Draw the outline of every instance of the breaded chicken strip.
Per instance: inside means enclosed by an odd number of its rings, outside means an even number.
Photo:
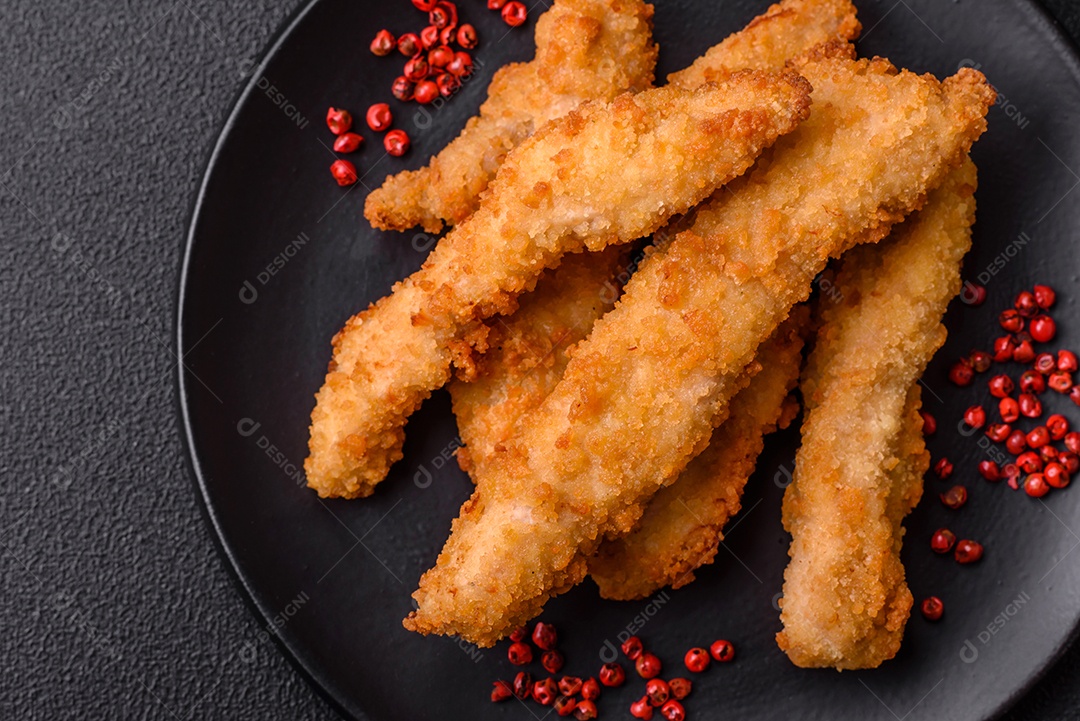
[[[496,316],[488,322],[487,352],[477,358],[469,382],[457,378],[448,385],[463,447],[457,453],[459,465],[467,472],[471,472],[474,464],[493,454],[496,446],[508,437],[519,418],[537,408],[561,378],[568,362],[572,346],[586,337],[597,319],[613,307],[621,285],[618,276],[626,272],[629,259],[625,246],[612,246],[599,253],[581,253],[567,256],[558,268],[544,272],[533,292],[521,297],[518,309],[509,317]]]
[[[798,667],[874,668],[897,653],[912,603],[899,556],[903,532],[901,522],[921,493],[919,481],[928,461],[919,439],[912,444],[910,396],[932,355],[943,343],[947,334],[941,320],[951,299],[961,290],[960,265],[971,244],[976,170],[969,159],[932,193],[924,209],[897,229],[892,238],[875,248],[859,247],[844,257],[836,282],[843,302],[824,306],[818,344],[813,353],[804,389],[808,407],[793,477],[784,499],[783,522],[793,537],[782,602],[783,631],[777,635],[778,644]],[[912,473],[905,470],[913,455],[918,458]]]
[[[851,41],[858,36],[861,26],[856,17],[856,10],[850,0],[784,0],[771,6],[742,30],[730,36],[700,57],[689,67],[668,76],[668,82],[687,88],[697,87],[706,82],[721,80],[734,72],[749,68],[766,70],[783,68],[787,62],[806,53],[816,46],[832,41]]]
[[[786,426],[798,411],[797,403],[784,401],[797,382],[802,360],[802,348],[810,314],[807,307],[797,307],[790,316],[759,349],[758,356],[747,370],[752,376],[748,386],[731,399],[728,419],[713,431],[708,447],[692,460],[674,483],[659,490],[647,506],[637,527],[626,536],[603,543],[596,555],[589,560],[589,572],[604,598],[619,600],[643,599],[666,585],[676,589],[694,580],[694,570],[713,561],[723,537],[722,531],[728,520],[740,510],[743,489],[754,469],[764,444],[764,436],[780,426]]]
[[[601,538],[629,533],[654,492],[674,479],[706,445],[714,427],[726,418],[728,402],[740,388],[744,369],[795,304],[808,298],[813,278],[831,257],[860,242],[877,241],[908,212],[921,206],[927,190],[939,183],[985,129],[984,116],[995,95],[979,72],[966,68],[942,84],[931,77],[897,72],[886,62],[822,57],[798,68],[814,86],[814,111],[809,121],[777,143],[751,174],[698,210],[693,228],[678,235],[665,250],[651,254],[628,283],[623,297],[575,350],[564,377],[536,412],[523,419],[478,484],[483,490],[464,504],[435,567],[425,574],[414,596],[418,608],[403,622],[411,631],[456,635],[487,647],[539,613],[547,599],[579,583]]]
[[[588,335],[594,323],[611,305],[597,302],[597,288],[611,281],[613,255],[592,262],[588,254],[566,260],[560,268],[546,273],[532,295],[522,299],[521,306],[511,317],[494,319],[497,338],[489,338],[490,351],[468,382],[459,380],[449,385],[461,437],[466,446],[458,451],[459,464],[469,473],[474,461],[487,455],[508,436],[517,418],[537,407],[560,379],[569,359],[567,350]],[[670,76],[669,81],[689,89],[745,69],[776,71],[784,68],[788,61],[829,40],[847,41],[857,36],[860,27],[850,0],[784,0],[720,43],[688,69]],[[610,288],[609,303],[615,302],[615,287]]]
[[[721,84],[690,92],[670,87],[623,95],[611,103],[589,103],[539,130],[508,157],[477,212],[442,239],[419,271],[395,285],[393,293],[348,321],[334,339],[334,354],[312,415],[310,454],[305,464],[308,484],[322,496],[368,496],[401,454],[405,420],[433,390],[447,383],[454,354],[467,355],[469,340],[483,318],[513,310],[516,296],[532,288],[543,269],[557,266],[564,254],[630,241],[653,232],[674,215],[685,212],[728,181],[743,173],[776,138],[794,129],[809,113],[809,85],[798,75],[747,72]]]
[[[368,195],[364,215],[376,228],[403,230],[420,224],[427,232],[438,232],[445,222],[453,225],[461,222],[477,208],[479,198],[508,153],[547,121],[561,116],[588,100],[609,101],[625,91],[640,91],[652,86],[658,47],[652,42],[652,6],[638,0],[558,0],[537,20],[535,60],[504,66],[495,74],[478,116],[471,118],[461,134],[423,167],[389,176],[382,186]]]

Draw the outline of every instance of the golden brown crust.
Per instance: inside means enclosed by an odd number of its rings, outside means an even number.
[[[729,399],[740,390],[745,367],[793,306],[809,295],[812,279],[831,257],[859,242],[880,239],[895,221],[921,204],[927,189],[939,183],[982,132],[993,92],[983,85],[946,82],[895,71],[879,63],[831,59],[806,64],[800,70],[814,86],[814,114],[793,134],[781,139],[752,172],[698,210],[693,227],[650,256],[631,279],[615,309],[598,321],[588,339],[577,347],[562,380],[538,409],[523,420],[480,482],[484,490],[463,507],[435,567],[424,575],[414,596],[418,607],[404,625],[421,633],[453,634],[487,647],[539,612],[548,598],[583,578],[587,558],[605,536],[629,533],[647,501],[661,486],[671,482],[706,444],[714,426],[725,419]]]
[[[624,91],[641,91],[651,86],[658,49],[651,37],[653,7],[639,0],[558,0],[538,19],[536,29],[537,58],[529,62],[507,65],[496,72],[478,116],[471,118],[462,133],[420,169],[389,176],[382,186],[368,195],[364,214],[375,228],[403,230],[420,224],[427,232],[439,232],[444,222],[457,225],[476,209],[480,197],[508,153],[547,121],[561,116],[588,100],[609,101]]]
[[[740,510],[743,488],[753,471],[764,444],[764,436],[776,429],[784,414],[790,419],[793,408],[784,401],[798,380],[809,313],[807,307],[796,307],[791,315],[763,345],[747,372],[752,376],[747,387],[732,399],[728,419],[713,431],[708,447],[689,463],[673,484],[660,489],[648,504],[636,528],[623,537],[604,543],[589,562],[589,572],[604,598],[622,600],[645,598],[666,585],[677,589],[694,580],[694,570],[713,561],[723,537],[722,531],[728,520]]]
[[[697,59],[691,66],[668,76],[668,82],[689,88],[727,77],[733,72],[748,68],[767,70],[783,68],[788,61],[802,55],[816,46],[833,41],[848,43],[858,36],[861,26],[856,17],[856,10],[850,0],[785,0],[771,6],[741,31],[730,36]]]
[[[968,159],[930,195],[925,207],[878,247],[858,247],[844,257],[836,282],[840,302],[824,297],[819,339],[810,359],[803,388],[807,407],[792,485],[785,492],[783,522],[793,537],[782,605],[783,631],[776,636],[780,646],[798,667],[874,668],[897,653],[912,603],[899,556],[903,519],[921,493],[921,475],[929,462],[920,437],[909,429],[917,426],[918,380],[934,352],[943,344],[946,333],[941,321],[949,302],[960,290],[960,265],[971,244],[970,233],[974,217],[975,167]]]
[[[626,247],[613,246],[598,253],[581,253],[567,256],[558,268],[546,272],[539,280],[534,291],[521,297],[518,309],[508,317],[498,316],[490,320],[489,350],[476,358],[476,375],[467,381],[460,379],[450,382],[449,389],[463,447],[456,453],[462,469],[470,473],[477,462],[493,454],[497,446],[509,436],[518,419],[539,405],[562,376],[574,345],[586,337],[597,319],[613,307],[621,286],[618,276],[626,272],[629,259]]]
[[[484,318],[514,310],[517,295],[532,289],[543,269],[557,265],[565,254],[631,241],[653,232],[674,215],[684,213],[728,181],[746,171],[762,151],[809,115],[809,85],[800,76],[788,74],[745,73],[724,83],[689,92],[670,87],[619,96],[611,104],[588,103],[538,131],[510,154],[476,212],[442,239],[419,271],[394,286],[393,293],[353,318],[336,338],[332,366],[313,410],[309,456],[305,464],[308,482],[322,496],[368,496],[401,454],[404,421],[432,391],[448,382],[456,339],[460,340]]]

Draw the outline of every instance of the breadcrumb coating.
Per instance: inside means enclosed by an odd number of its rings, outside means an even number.
[[[508,153],[547,121],[563,116],[583,102],[591,100],[609,101],[625,91],[638,92],[652,86],[658,49],[652,39],[653,6],[638,0],[558,0],[536,21],[536,57],[531,62],[511,64],[499,69],[492,79],[487,98],[477,115],[470,119],[462,133],[420,169],[392,175],[366,198],[365,215],[375,228],[404,230],[417,225],[432,233],[440,231],[444,223],[458,225],[478,207],[479,199]]]
[[[597,319],[613,307],[621,288],[619,275],[626,272],[630,258],[625,246],[613,246],[599,253],[583,253],[567,256],[557,269],[546,271],[532,292],[521,297],[518,309],[508,317],[497,316],[488,322],[487,352],[475,358],[475,369],[464,379],[459,377],[448,385],[463,447],[458,449],[457,458],[462,470],[471,473],[474,465],[493,455],[496,447],[509,436],[519,418],[538,407],[562,377],[574,345],[586,337]]]
[[[620,96],[610,103],[588,103],[540,129],[508,156],[477,212],[442,239],[419,271],[395,285],[392,294],[350,319],[335,337],[333,357],[312,414],[310,454],[305,463],[308,484],[324,497],[368,496],[401,454],[405,420],[431,392],[448,382],[454,357],[467,357],[469,344],[483,344],[482,319],[514,310],[516,296],[533,288],[544,269],[557,266],[564,254],[603,248],[651,234],[674,215],[682,214],[747,169],[776,138],[793,130],[809,113],[809,84],[797,74],[748,72],[694,91],[668,87]]]
[[[878,241],[959,163],[985,127],[985,115],[995,95],[979,72],[967,68],[945,81],[896,70],[884,60],[856,61],[834,55],[851,51],[837,48],[818,53],[797,68],[813,85],[814,109],[810,119],[775,145],[751,173],[699,209],[692,228],[677,235],[666,248],[647,257],[618,302],[574,352],[564,376],[539,409],[523,419],[478,483],[483,489],[464,504],[442,552],[413,595],[418,607],[403,623],[413,631],[457,636],[488,647],[540,612],[547,599],[577,584],[587,571],[587,560],[604,537],[631,531],[648,500],[706,446],[715,425],[726,419],[728,402],[742,387],[745,367],[795,304],[808,298],[812,281],[828,260],[860,242]]]
[[[799,307],[759,349],[757,358],[748,366],[749,385],[731,400],[728,419],[714,430],[707,448],[691,460],[675,482],[659,490],[647,506],[636,529],[621,538],[605,542],[589,562],[589,572],[605,599],[628,600],[648,597],[666,585],[678,589],[694,580],[694,570],[715,560],[727,521],[740,510],[742,493],[763,448],[765,435],[790,422],[797,412],[797,404],[784,401],[798,380],[805,334],[810,321],[807,307]]]
[[[688,88],[697,87],[704,83],[720,80],[734,72],[749,68],[765,70],[783,68],[789,61],[806,53],[815,47],[831,41],[850,41],[855,39],[861,31],[861,25],[856,18],[856,9],[850,0],[785,0],[771,6],[742,30],[730,36],[700,57],[690,66],[668,76],[667,82]]]
[[[879,246],[856,248],[844,257],[835,282],[843,301],[824,304],[818,342],[811,357],[804,386],[807,409],[792,484],[785,493],[783,515],[785,528],[792,534],[791,560],[786,572],[778,644],[798,667],[873,668],[897,654],[912,603],[899,556],[903,532],[901,521],[921,495],[921,476],[930,462],[919,436],[908,429],[917,427],[918,380],[947,334],[941,318],[961,287],[960,265],[971,245],[976,170],[969,159],[929,196],[926,206]]]

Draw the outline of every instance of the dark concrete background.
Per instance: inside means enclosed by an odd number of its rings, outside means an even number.
[[[47,2],[7,0],[2,6],[3,41],[0,45],[0,253],[0,427],[1,431],[0,562],[5,597],[0,612],[0,718],[175,718],[335,719],[335,713],[269,643],[257,643],[261,630],[233,584],[201,518],[183,455],[174,406],[172,328],[177,271],[192,198],[213,142],[240,86],[242,71],[300,2],[186,0]],[[1010,720],[1076,718],[1080,707],[1080,645],[1018,705]],[[1080,5],[1073,0],[1045,0],[1052,13],[1079,37]]]

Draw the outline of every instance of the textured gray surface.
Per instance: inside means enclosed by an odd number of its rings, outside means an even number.
[[[0,558],[5,597],[0,613],[0,718],[202,718],[327,719],[336,715],[261,635],[217,554],[202,519],[184,463],[174,408],[171,328],[178,261],[192,197],[210,149],[241,81],[241,73],[298,3],[191,1],[47,3],[7,0],[2,15],[0,172],[0,288],[0,404],[3,427]],[[1010,720],[1074,718],[1080,705],[1080,648],[1074,648],[1010,716]],[[1077,35],[1080,31],[1080,10],[1074,0],[1046,0],[1051,11]]]

